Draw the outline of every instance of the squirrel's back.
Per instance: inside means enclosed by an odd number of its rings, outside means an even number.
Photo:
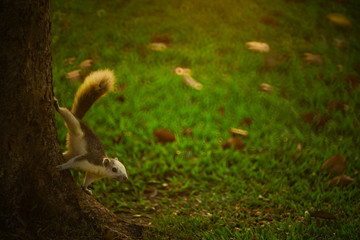
[[[107,70],[101,70],[93,72],[88,76],[87,76],[82,84],[77,91],[71,111],[78,119],[82,119],[86,113],[97,100],[112,90],[115,82],[115,77],[113,71]]]

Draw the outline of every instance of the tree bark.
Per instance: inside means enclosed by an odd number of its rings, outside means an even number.
[[[119,219],[111,212],[81,190],[76,184],[68,171],[58,172],[54,166],[64,162],[57,139],[54,117],[52,71],[51,67],[50,6],[49,0],[39,0],[35,1],[25,0],[1,0],[0,5],[0,74],[1,78],[0,93],[0,107],[1,111],[0,120],[1,131],[0,152],[0,236],[5,234],[10,238],[22,239],[37,238],[65,238],[70,229],[76,228],[77,239],[86,235],[89,228],[95,226],[105,234],[106,230],[110,236],[127,239],[141,237],[142,227],[133,225]]]

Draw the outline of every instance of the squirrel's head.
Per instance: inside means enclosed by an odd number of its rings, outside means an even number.
[[[106,174],[108,178],[111,178],[120,181],[126,180],[128,178],[127,175],[126,170],[123,164],[116,158],[113,159],[109,158],[104,158],[103,161],[103,166],[104,166],[106,170]]]

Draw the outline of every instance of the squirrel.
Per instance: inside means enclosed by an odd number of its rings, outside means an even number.
[[[61,116],[65,120],[65,124],[68,129],[67,140],[67,151],[63,153],[63,157],[67,162],[63,164],[56,166],[56,170],[63,170],[71,168],[78,168],[87,172],[82,187],[87,194],[92,195],[92,191],[87,188],[91,183],[99,178],[106,177],[120,181],[126,180],[128,177],[124,165],[116,158],[110,158],[106,155],[103,144],[95,132],[81,120],[86,113],[96,101],[112,90],[115,80],[113,72],[107,69],[93,72],[87,77],[79,88],[76,93],[71,111],[65,108],[59,106],[57,99],[54,97],[54,106],[56,110]]]

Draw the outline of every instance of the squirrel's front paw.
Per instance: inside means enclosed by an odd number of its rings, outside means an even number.
[[[87,193],[88,195],[92,195],[92,191],[86,187],[83,186],[82,188],[86,194]]]

